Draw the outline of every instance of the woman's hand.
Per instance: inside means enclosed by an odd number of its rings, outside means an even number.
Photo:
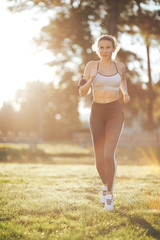
[[[130,97],[128,93],[125,93],[123,96],[123,100],[126,104],[127,103],[130,101]]]

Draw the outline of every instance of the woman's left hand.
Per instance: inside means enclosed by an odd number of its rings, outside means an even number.
[[[130,97],[128,93],[125,93],[123,96],[123,100],[126,104],[127,103],[130,101]]]

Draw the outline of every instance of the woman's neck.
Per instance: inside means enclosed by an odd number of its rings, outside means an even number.
[[[101,59],[100,62],[101,60],[102,64],[106,65],[110,65],[112,61],[112,59]]]

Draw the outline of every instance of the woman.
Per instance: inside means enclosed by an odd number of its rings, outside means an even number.
[[[124,126],[124,116],[119,100],[119,89],[121,89],[123,96],[123,100],[126,104],[130,101],[130,97],[127,90],[127,86],[125,74],[125,65],[121,62],[115,62],[112,55],[118,53],[118,45],[116,40],[113,36],[107,35],[103,35],[96,41],[96,51],[100,59],[99,61],[92,61],[88,62],[85,68],[83,76],[78,84],[80,96],[85,96],[88,92],[91,86],[92,90],[93,100],[92,102],[90,118],[90,128],[94,150],[95,157],[96,161],[96,167],[103,184],[102,190],[101,203],[105,204],[104,209],[111,211],[113,210],[113,188],[114,182],[116,175],[117,166],[115,158],[115,152],[118,142],[120,136]]]

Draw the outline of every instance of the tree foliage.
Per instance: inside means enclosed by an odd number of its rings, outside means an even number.
[[[19,2],[11,0],[10,10],[15,11],[22,11],[34,8],[38,8],[43,12],[52,11],[54,17],[50,17],[49,24],[43,28],[40,38],[36,39],[37,44],[41,44],[45,42],[48,49],[52,51],[58,63],[58,68],[57,73],[60,79],[59,88],[55,92],[56,98],[52,96],[52,102],[56,103],[59,107],[56,114],[60,114],[62,118],[60,122],[67,126],[73,121],[78,123],[78,100],[79,102],[78,93],[76,87],[77,82],[82,74],[85,64],[92,59],[98,59],[98,58],[91,48],[95,38],[95,30],[101,34],[110,33],[108,34],[113,34],[119,39],[123,33],[133,34],[136,25],[140,30],[140,35],[152,44],[153,43],[149,39],[156,35],[159,40],[159,33],[158,29],[159,25],[159,13],[144,10],[142,6],[144,4],[148,4],[150,0],[118,0],[120,1],[112,0],[75,0],[65,1],[61,0],[57,1],[47,0],[32,0],[28,1],[24,0]],[[146,111],[145,106],[148,99],[147,90],[142,87],[143,83],[139,74],[135,68],[131,72],[128,67],[128,63],[138,61],[142,67],[140,58],[132,52],[121,49],[118,55],[118,60],[125,62],[127,69],[127,75],[128,87],[131,98],[130,107],[123,105],[125,112],[125,108],[133,114],[138,114],[140,108]],[[68,113],[69,109],[72,109],[72,113],[71,120]],[[158,0],[154,0],[154,4],[158,4]],[[90,101],[90,96],[85,98]],[[56,62],[52,62],[51,67]]]
[[[72,94],[66,100],[66,96],[64,94],[63,87],[56,89],[53,86],[53,84],[49,83],[48,84],[37,81],[35,82],[27,82],[25,90],[18,90],[16,94],[16,101],[20,106],[20,111],[15,111],[11,103],[4,103],[4,104],[0,111],[0,129],[6,136],[8,131],[18,132],[19,131],[23,131],[28,133],[32,131],[39,132],[40,122],[42,120],[43,136],[44,140],[51,140],[63,137],[67,137],[71,136],[73,131],[78,127],[80,123],[78,118],[76,102]],[[68,104],[64,104],[67,100]],[[74,87],[72,91],[75,91]]]

